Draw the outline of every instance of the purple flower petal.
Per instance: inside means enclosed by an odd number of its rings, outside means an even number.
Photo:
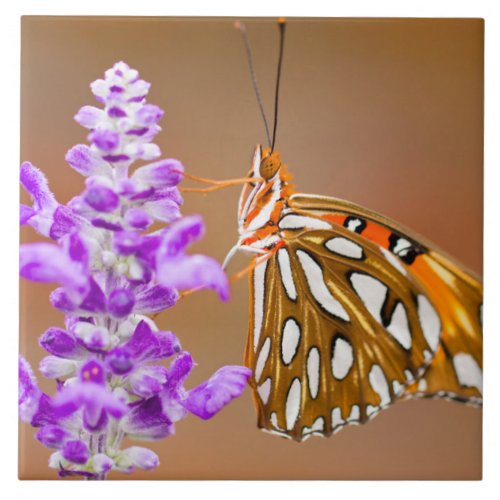
[[[123,318],[129,315],[132,311],[134,307],[135,301],[135,297],[131,290],[127,289],[115,289],[110,295],[108,299],[107,306],[109,312],[113,317],[118,318]]]
[[[74,335],[58,328],[52,327],[45,331],[39,339],[39,345],[52,355],[63,358],[76,359],[80,359],[86,355],[86,351],[77,341]]]
[[[139,108],[135,115],[135,119],[138,124],[145,126],[149,126],[155,123],[160,120],[164,113],[162,109],[155,105],[150,104],[146,104]]]
[[[104,473],[108,472],[113,468],[114,464],[114,460],[109,457],[103,453],[100,453],[93,455],[92,460],[93,467],[96,473]]]
[[[167,223],[170,223],[178,220],[181,216],[179,205],[175,202],[167,198],[166,198],[155,201],[150,201],[145,203],[143,207],[151,216],[157,220]]]
[[[95,128],[101,121],[105,119],[105,114],[102,110],[93,106],[82,106],[74,117],[75,121],[82,126],[86,128],[91,129]]]
[[[121,231],[123,228],[119,223],[110,221],[106,219],[103,217],[96,217],[91,220],[91,223],[94,227],[99,228],[106,229],[112,231]]]
[[[158,188],[173,187],[180,183],[183,177],[184,167],[178,160],[172,159],[165,159],[139,168],[133,173],[132,178],[135,181]]]
[[[142,402],[134,407],[120,422],[120,427],[126,434],[135,439],[156,440],[166,437],[174,433],[174,427],[171,421],[164,413],[161,401],[157,395]]]
[[[173,258],[162,258],[157,264],[157,279],[162,285],[182,290],[194,288],[208,288],[213,289],[218,293],[221,300],[226,301],[229,297],[229,283],[227,277],[220,264],[215,260],[204,255],[195,255]]]
[[[72,440],[65,443],[61,451],[63,457],[70,462],[78,464],[84,464],[89,460],[90,454],[88,447],[86,443],[80,440]]]
[[[121,376],[128,374],[133,369],[134,365],[134,361],[130,353],[126,348],[122,347],[118,347],[108,352],[106,359],[107,367],[115,374]]]
[[[126,212],[124,217],[128,225],[135,229],[141,229],[139,230],[147,229],[153,222],[152,217],[144,210],[140,208],[131,208]]]
[[[167,370],[165,367],[157,365],[145,365],[135,370],[129,377],[130,385],[133,393],[142,398],[148,398],[153,396],[161,391],[167,379]]]
[[[198,215],[191,216],[185,217],[170,226],[168,230],[164,232],[160,247],[158,254],[159,259],[175,257],[183,253],[187,247],[189,245],[203,237],[205,231],[202,217]]]
[[[251,370],[245,367],[239,366],[225,366],[220,369],[207,381],[188,392],[188,396],[184,404],[185,408],[190,412],[203,419],[207,419],[211,418],[233,399],[240,396],[246,386],[248,378],[251,376]]]
[[[146,448],[136,446],[132,446],[122,451],[117,458],[116,464],[119,469],[128,472],[132,472],[135,467],[145,470],[151,470],[159,466],[159,458],[153,451]]]
[[[68,431],[61,427],[57,425],[50,424],[42,427],[40,429],[35,436],[38,441],[45,446],[51,448],[61,448],[64,442],[71,435]]]
[[[88,136],[88,140],[94,144],[98,148],[102,151],[108,153],[114,151],[118,146],[120,142],[120,137],[118,133],[114,131],[105,129],[96,129]]]
[[[134,310],[136,313],[145,314],[155,314],[175,305],[179,297],[178,293],[175,289],[158,285],[150,286],[149,284],[144,286],[138,287],[134,290],[136,299]]]
[[[36,211],[32,208],[26,205],[22,204],[20,206],[20,225],[26,225],[31,217],[33,217],[36,213]]]
[[[121,231],[114,234],[113,241],[113,246],[116,251],[120,254],[125,256],[135,254],[140,248],[142,243],[142,239],[141,235],[134,231]]]
[[[42,393],[38,387],[37,382],[30,365],[23,356],[19,356],[19,396],[18,401],[20,418],[25,422],[31,422],[32,418],[37,411]]]
[[[58,204],[48,186],[47,179],[43,173],[29,162],[23,162],[21,166],[21,183],[26,190],[32,197],[37,210],[46,209],[50,209],[54,210]]]
[[[110,176],[112,172],[110,166],[104,161],[94,152],[87,145],[79,144],[69,150],[66,155],[66,160],[72,168],[84,176],[101,175]]]
[[[189,352],[185,351],[177,356],[172,362],[168,371],[167,382],[165,386],[166,391],[172,394],[177,392],[184,383],[195,365],[193,360]]]
[[[78,230],[83,226],[84,222],[81,217],[70,208],[63,205],[59,205],[54,212],[52,216],[53,222],[50,228],[49,234],[50,238],[57,240],[70,233]]]
[[[22,277],[35,281],[43,282],[47,283],[54,282],[61,284],[72,299],[79,300],[87,293],[89,288],[88,277],[82,273],[81,266],[71,260],[65,252],[59,247],[55,245],[47,243],[33,243],[20,246],[20,273]]]
[[[84,199],[86,203],[96,211],[108,213],[108,212],[112,212],[119,206],[120,202],[119,196],[112,190],[102,185],[96,184],[87,188],[84,194]]]
[[[62,358],[53,355],[44,357],[40,362],[39,367],[40,372],[46,377],[52,379],[58,379],[66,377],[74,374],[77,368],[76,363],[74,360]]]

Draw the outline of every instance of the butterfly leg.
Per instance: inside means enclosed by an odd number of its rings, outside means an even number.
[[[206,184],[210,184],[210,186],[205,188],[181,188],[180,190],[183,192],[191,192],[206,193],[211,192],[222,189],[227,187],[249,183],[254,182],[260,182],[264,180],[262,178],[254,177],[249,177],[233,179],[223,180],[216,180],[208,179],[192,175],[182,171],[182,175],[186,178],[198,182]]]

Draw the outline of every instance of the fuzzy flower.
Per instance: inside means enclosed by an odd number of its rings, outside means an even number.
[[[227,300],[229,291],[228,280],[219,263],[208,256],[188,254],[190,244],[202,238],[205,230],[201,216],[182,217],[181,210],[183,200],[178,187],[183,177],[184,167],[177,159],[161,158],[160,148],[151,141],[161,129],[158,123],[164,113],[158,106],[145,102],[150,85],[125,63],[118,62],[90,86],[99,106],[84,106],[75,114],[75,120],[87,130],[89,144],[77,144],[65,154],[68,165],[84,177],[81,193],[64,205],[57,202],[43,173],[28,161],[21,165],[21,183],[32,199],[32,206],[21,205],[21,221],[52,241],[22,245],[20,252],[20,273],[23,278],[57,286],[50,295],[50,303],[65,315],[65,327],[51,326],[39,337],[39,345],[49,354],[40,361],[39,370],[44,376],[56,382],[57,390],[53,396],[41,392],[29,363],[21,356],[19,364],[19,418],[37,429],[36,440],[53,451],[48,463],[62,477],[102,479],[112,470],[129,473],[138,468],[148,470],[159,466],[159,457],[149,449],[137,446],[121,449],[123,439],[156,440],[175,434],[175,424],[190,413],[204,419],[211,418],[244,390],[250,372],[247,368],[231,366],[221,368],[207,381],[192,389],[184,387],[195,363],[173,332],[159,330],[151,316],[175,305],[184,289],[212,288],[222,300]]]

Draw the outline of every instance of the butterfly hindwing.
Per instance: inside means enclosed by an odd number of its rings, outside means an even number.
[[[252,385],[259,415],[259,426],[266,430],[301,440],[312,434],[329,435],[347,424],[361,423],[372,417],[400,396],[406,386],[422,375],[438,348],[441,331],[441,323],[433,305],[417,281],[390,265],[377,246],[349,229],[328,224],[313,229],[296,227],[289,221],[284,233],[284,246],[275,251],[269,259],[255,268],[250,277],[251,301],[250,332],[246,353],[246,363],[253,369]]]

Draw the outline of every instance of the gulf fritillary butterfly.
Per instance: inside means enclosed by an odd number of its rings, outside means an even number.
[[[286,167],[275,149],[278,95],[284,35],[284,21],[280,21],[280,51],[275,101],[274,131],[271,141],[256,81],[250,48],[244,26],[237,24],[243,34],[253,82],[269,142],[270,148],[256,147],[248,178],[227,183],[245,182],[240,198],[238,214],[240,239],[225,262],[239,249],[254,254],[249,276],[250,294],[249,330],[244,363],[254,371],[250,383],[258,413],[258,426],[266,431],[300,441],[314,435],[329,436],[347,425],[365,423],[398,399],[413,397],[437,397],[478,405],[482,404],[482,285],[479,279],[430,243],[390,219],[350,202],[330,197],[295,193]]]

